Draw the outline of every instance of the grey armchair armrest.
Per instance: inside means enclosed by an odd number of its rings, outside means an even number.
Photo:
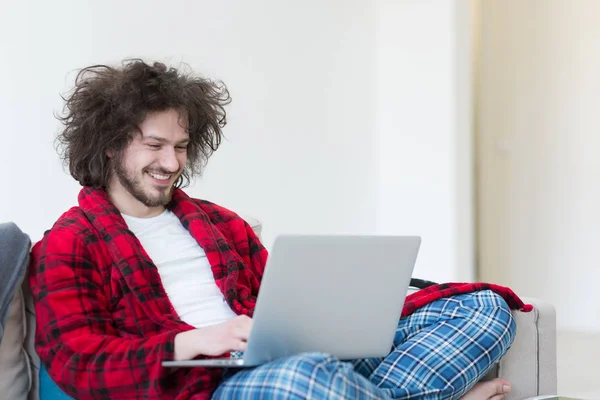
[[[496,375],[512,383],[512,393],[506,398],[512,400],[520,400],[543,395],[557,395],[557,362],[556,339],[556,315],[554,307],[548,303],[539,299],[529,298],[523,298],[524,302],[534,305],[534,310],[529,313],[513,311],[517,324],[517,334],[514,342],[510,350],[500,362],[496,371]]]

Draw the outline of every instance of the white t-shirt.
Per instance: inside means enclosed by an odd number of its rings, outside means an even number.
[[[175,310],[183,321],[197,328],[214,325],[230,319],[236,316],[225,300],[215,281],[210,265],[204,251],[190,234],[183,226],[177,216],[169,210],[165,210],[161,215],[151,218],[137,218],[122,214],[129,228],[137,237],[157,268],[164,288]]]

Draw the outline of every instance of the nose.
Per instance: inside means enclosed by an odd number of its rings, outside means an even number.
[[[167,146],[165,146],[161,154],[161,159],[160,161],[161,167],[169,172],[173,173],[179,171],[179,161],[175,149]]]

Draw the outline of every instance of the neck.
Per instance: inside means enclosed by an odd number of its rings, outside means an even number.
[[[134,217],[141,218],[150,218],[158,216],[165,210],[165,206],[149,207],[147,206],[134,197],[119,184],[118,180],[112,179],[106,190],[109,199],[118,210],[120,213]]]

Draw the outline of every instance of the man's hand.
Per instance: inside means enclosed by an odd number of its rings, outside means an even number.
[[[199,355],[214,356],[218,356],[233,351],[244,351],[247,345],[247,341],[252,327],[252,319],[246,316],[239,316],[228,321],[213,326],[202,328],[180,333],[175,337],[175,360],[178,361],[193,359]]]

